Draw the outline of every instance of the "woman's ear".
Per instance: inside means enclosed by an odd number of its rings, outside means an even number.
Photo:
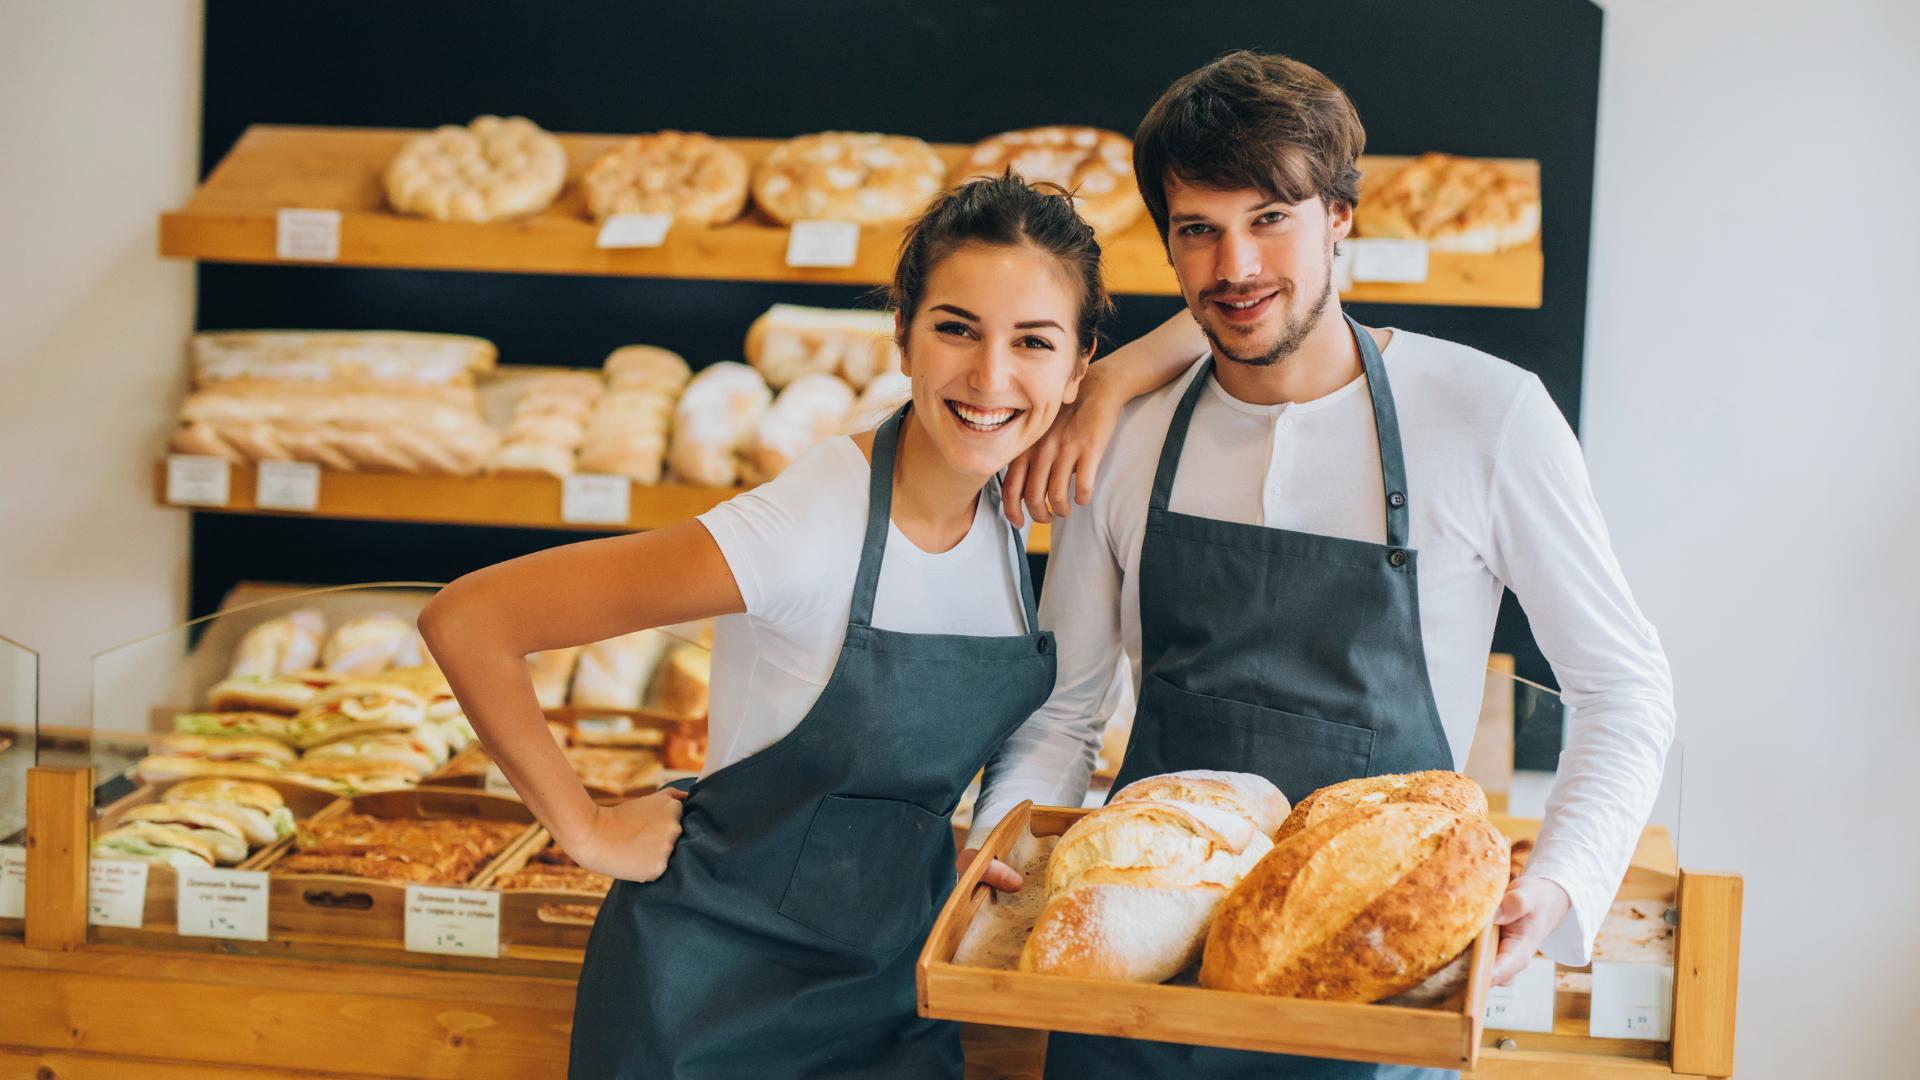
[[[1070,375],[1063,392],[1061,400],[1063,405],[1070,404],[1077,399],[1079,390],[1088,372],[1090,363],[1098,348],[1098,340],[1094,339],[1083,353],[1078,357],[1073,371]]]
[[[907,323],[902,313],[895,311],[894,316],[894,337],[900,356],[900,369],[902,374],[911,375],[910,367],[909,352],[907,348]]]

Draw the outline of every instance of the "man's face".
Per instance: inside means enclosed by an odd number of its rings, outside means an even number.
[[[1257,366],[1273,364],[1292,354],[1316,327],[1332,299],[1333,247],[1351,228],[1351,208],[1331,207],[1318,196],[1292,205],[1277,202],[1256,189],[1225,190],[1187,184],[1169,176],[1166,189],[1169,223],[1167,246],[1186,302],[1221,358]]]

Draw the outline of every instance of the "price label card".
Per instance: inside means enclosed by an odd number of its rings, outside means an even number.
[[[564,522],[579,524],[625,524],[629,520],[632,479],[623,475],[595,474],[572,474],[563,478],[561,517]]]
[[[225,458],[196,455],[169,455],[167,459],[166,500],[169,504],[191,506],[225,506],[230,500],[230,464]]]
[[[673,221],[671,214],[616,214],[605,219],[598,233],[596,243],[601,249],[655,248],[662,245]]]
[[[20,845],[0,845],[0,918],[24,919],[25,913],[26,849]]]
[[[487,793],[515,798],[519,798],[518,794],[504,774],[497,762],[491,762],[484,775],[483,786]]]
[[[88,921],[91,925],[138,929],[142,926],[149,864],[143,861],[94,858],[89,863]]]
[[[408,951],[454,955],[497,957],[500,952],[500,895],[496,892],[408,885],[406,889],[404,946]]]
[[[795,222],[791,227],[786,259],[787,266],[806,268],[841,268],[855,265],[858,254],[860,229],[858,223],[832,220],[806,220]]]
[[[1592,988],[1589,1032],[1592,1037],[1663,1041],[1671,1039],[1671,1019],[1674,988],[1674,970],[1670,965],[1597,961],[1592,964]]]
[[[337,210],[297,209],[280,209],[277,214],[276,255],[280,260],[319,262],[334,262],[339,260],[341,213]]]
[[[1349,240],[1352,250],[1352,279],[1356,282],[1373,282],[1418,284],[1426,281],[1428,276],[1428,247],[1424,241],[1370,238]]]
[[[177,931],[180,935],[262,941],[268,939],[268,876],[265,872],[224,869],[181,869],[178,874],[177,911]]]
[[[1485,1022],[1488,1027],[1512,1031],[1549,1033],[1553,1030],[1556,983],[1554,961],[1538,955],[1509,986],[1491,986],[1488,993]]]
[[[261,509],[303,512],[312,512],[317,509],[319,500],[320,470],[317,464],[300,462],[263,461],[258,464],[255,497],[256,505]]]

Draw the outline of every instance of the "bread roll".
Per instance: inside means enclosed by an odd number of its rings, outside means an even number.
[[[670,651],[655,672],[647,698],[649,707],[684,720],[702,719],[707,716],[711,673],[711,655],[708,650],[694,645],[680,645]]]
[[[1159,801],[1210,807],[1234,813],[1251,821],[1262,834],[1272,837],[1286,818],[1289,808],[1285,795],[1267,779],[1257,774],[1208,770],[1188,770],[1144,778],[1128,785],[1110,797],[1111,804],[1139,801]]]
[[[669,464],[675,474],[686,483],[729,487],[739,481],[737,451],[770,405],[772,392],[758,372],[744,364],[728,361],[710,365],[694,377],[675,406]]]
[[[1132,801],[1107,806],[1075,822],[1056,846],[1046,875],[1047,903],[1021,954],[1021,971],[1150,982],[1164,981],[1188,967],[1200,953],[1212,915],[1234,885],[1272,846],[1249,820],[1227,813],[1218,817],[1236,823],[1230,838],[1187,808],[1165,803]]]
[[[743,350],[749,362],[762,373],[773,388],[780,389],[806,374],[838,374],[857,390],[865,387],[875,376],[900,370],[900,355],[895,336],[894,316],[890,312],[859,309],[830,309],[776,304],[751,323]]]
[[[812,374],[800,377],[786,387],[761,419],[743,452],[743,476],[749,483],[762,483],[778,475],[805,451],[839,431],[855,402],[854,390],[836,375]]]
[[[319,660],[325,629],[324,618],[318,610],[303,609],[260,623],[249,629],[236,649],[234,661],[229,674],[233,676],[277,676],[314,667]]]
[[[374,675],[394,665],[397,657],[415,632],[415,627],[407,620],[392,613],[378,612],[354,617],[341,624],[327,642],[323,651],[323,665],[327,671],[353,678]]]
[[[685,387],[692,376],[690,367],[680,355],[665,349],[647,345],[629,345],[617,349],[606,358],[603,367],[609,389],[616,391],[640,390],[676,397]]]
[[[1462,813],[1484,815],[1488,812],[1484,792],[1477,783],[1459,773],[1443,770],[1428,770],[1419,772],[1359,778],[1317,789],[1296,804],[1274,837],[1277,843],[1306,828],[1358,806],[1421,802],[1443,806]]]
[[[876,376],[862,391],[841,430],[840,434],[853,434],[875,428],[908,401],[912,393],[912,379],[902,372],[894,371]]]
[[[573,679],[570,704],[583,708],[639,709],[650,676],[672,642],[667,636],[655,630],[642,631],[587,645],[580,654]]]
[[[1485,817],[1420,802],[1363,805],[1310,825],[1277,845],[1242,881],[1223,904],[1207,938],[1200,982],[1217,989],[1352,1002],[1372,1002],[1412,989],[1453,961],[1489,923],[1509,878],[1507,842]]]

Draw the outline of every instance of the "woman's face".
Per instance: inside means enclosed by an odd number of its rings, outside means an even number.
[[[1077,345],[1078,293],[1059,258],[1031,246],[968,244],[949,253],[928,272],[919,307],[904,337],[902,368],[911,378],[914,413],[951,468],[983,480],[997,473],[1047,431],[1063,403],[1073,401],[1089,359]]]

